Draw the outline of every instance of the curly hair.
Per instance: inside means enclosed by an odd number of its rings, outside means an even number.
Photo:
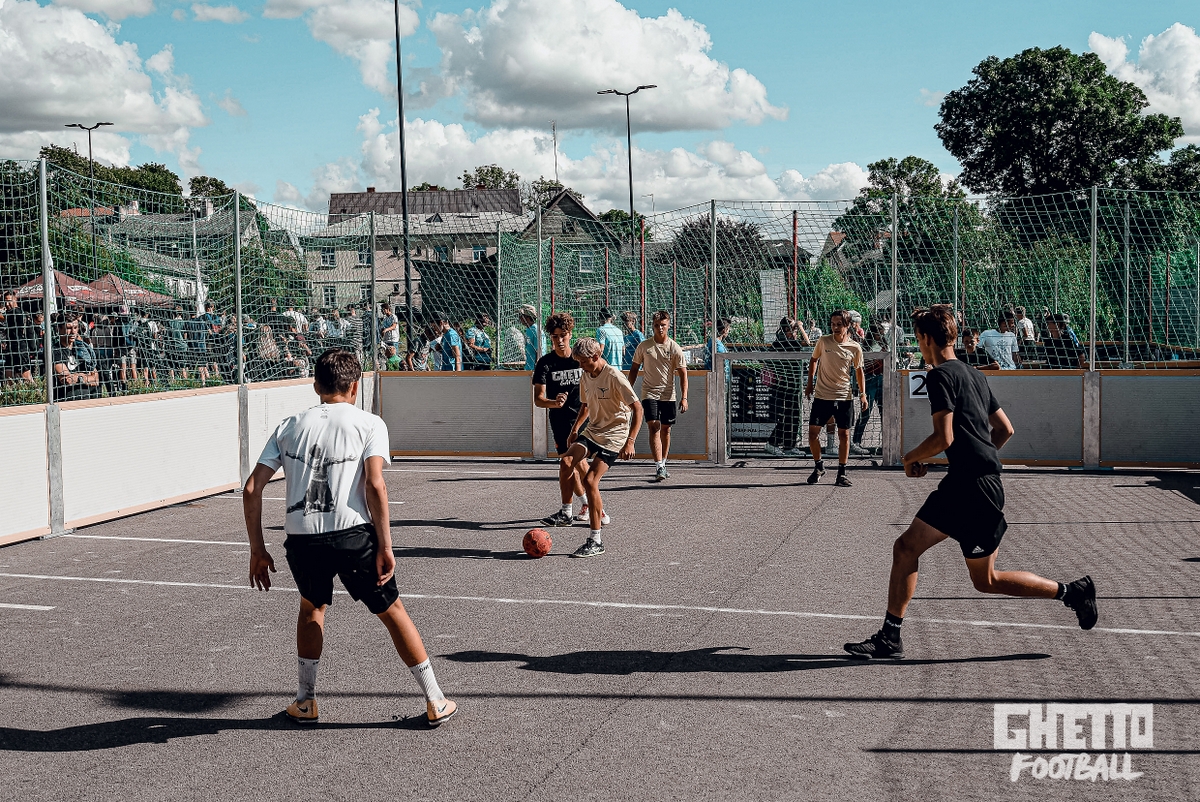
[[[575,324],[574,318],[570,313],[564,312],[559,312],[551,315],[545,320],[545,329],[547,333],[552,334],[558,329],[562,329],[568,333],[572,332]]]

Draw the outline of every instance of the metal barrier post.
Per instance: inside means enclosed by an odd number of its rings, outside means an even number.
[[[55,283],[53,273],[53,264],[49,241],[48,215],[47,163],[43,157],[39,162],[39,212],[42,255],[43,323],[43,369],[46,399],[47,404],[54,404],[53,379],[53,325],[51,317],[56,310]]]
[[[542,253],[542,207],[538,205],[536,212],[537,258],[537,315],[534,321],[536,344],[536,352],[539,359],[543,356],[543,348],[541,332],[543,309],[543,292],[542,269],[543,260]]]
[[[1089,363],[1088,370],[1093,372],[1096,368],[1096,318],[1097,290],[1097,244],[1098,222],[1098,188],[1093,186],[1091,192],[1091,228],[1089,326]]]
[[[379,319],[376,313],[378,306],[376,301],[377,285],[376,250],[376,215],[372,209],[369,213],[370,258],[370,288],[367,299],[369,306],[371,341],[369,354],[372,366],[376,376],[376,392],[378,392],[378,374],[381,367],[376,363],[380,340],[380,334],[378,329]],[[406,346],[410,343],[412,334],[406,331]],[[366,359],[367,354],[364,354],[364,367]]]
[[[891,345],[890,350],[893,362],[897,361],[899,343],[898,294],[898,197],[893,194],[891,198],[891,256],[892,278],[892,318]]]
[[[956,204],[954,211],[953,226],[952,264],[953,284],[952,307],[958,311],[962,311],[958,301],[959,291],[958,269],[959,257],[959,243],[960,239],[959,230],[959,208]]]
[[[1130,233],[1130,204],[1126,202],[1124,208],[1123,242],[1124,258],[1124,364],[1128,365],[1130,361],[1130,249],[1129,245]],[[1200,247],[1198,247],[1198,259],[1200,259]],[[1200,297],[1200,289],[1197,296]]]
[[[501,324],[502,260],[502,245],[503,241],[502,224],[497,222],[496,287],[496,317],[494,322],[495,334],[494,342],[495,352],[495,365],[498,370],[502,364],[502,336]]]
[[[728,436],[728,404],[726,398],[728,388],[724,378],[729,358],[728,354],[714,352],[710,377],[714,389],[710,394],[709,425],[713,444],[713,461],[719,465],[727,464],[729,451]]]
[[[245,361],[242,292],[240,204],[240,191],[234,191],[234,279],[236,338],[237,378],[238,384],[246,384],[244,365]]]
[[[903,455],[902,432],[903,400],[903,389],[901,385],[901,375],[897,369],[894,359],[884,359],[883,396],[881,407],[882,462],[883,466],[893,466],[901,464]]]

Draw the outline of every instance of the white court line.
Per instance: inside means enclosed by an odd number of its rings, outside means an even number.
[[[0,608],[7,609],[12,609],[38,611],[49,611],[55,609],[53,606],[33,605],[10,603],[0,603]]]
[[[157,538],[147,537],[119,536],[87,535],[77,534],[68,534],[64,536],[69,538],[86,539],[157,542],[195,544],[249,546],[249,541],[216,541],[185,539]]]
[[[479,602],[500,604],[551,605],[619,609],[697,612],[844,620],[878,620],[878,615],[843,614],[795,611],[659,604],[650,604],[552,599],[530,599],[400,593],[400,597],[407,599]],[[48,580],[79,581],[247,590],[248,586],[244,585],[68,576],[59,576],[0,573],[0,577]],[[1075,631],[1077,627],[1065,625],[912,617],[914,622],[984,627],[1024,628]],[[1121,634],[1200,637],[1200,632],[1096,627],[1094,631]],[[273,589],[295,592],[296,588],[273,585]],[[344,595],[346,591],[334,591]]]

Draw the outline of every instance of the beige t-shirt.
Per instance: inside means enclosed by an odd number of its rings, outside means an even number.
[[[595,378],[584,370],[580,382],[580,399],[587,407],[588,419],[582,435],[600,447],[618,453],[628,438],[631,416],[631,407],[638,399],[625,375],[611,364],[607,364]]]
[[[861,345],[849,338],[843,343],[837,343],[833,334],[820,337],[814,348],[812,359],[818,361],[816,379],[815,398],[825,400],[852,400],[851,381],[852,370],[863,367],[863,357]]]
[[[665,343],[659,344],[651,337],[639,343],[634,353],[633,364],[642,364],[641,373],[642,377],[641,398],[668,401],[675,401],[675,372],[685,366],[685,356],[683,350],[676,341],[668,337]]]

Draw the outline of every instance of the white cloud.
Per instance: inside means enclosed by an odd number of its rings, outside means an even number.
[[[176,9],[171,14],[172,18],[178,21],[186,21],[187,17],[186,11],[182,9]]]
[[[946,96],[945,92],[932,91],[928,89],[922,88],[919,91],[918,102],[927,107],[938,107]]]
[[[1150,111],[1181,117],[1186,133],[1185,142],[1200,142],[1200,38],[1194,29],[1179,22],[1159,34],[1146,36],[1140,43],[1136,64],[1129,60],[1129,49],[1123,39],[1107,37],[1094,31],[1089,37],[1089,46],[1116,77],[1133,83],[1142,89],[1150,103]]]
[[[725,140],[706,142],[693,151],[681,147],[668,150],[634,150],[635,189],[638,195],[654,193],[657,209],[679,208],[715,197],[729,199],[836,199],[853,197],[866,182],[867,172],[853,162],[828,166],[808,179],[792,169],[773,179],[759,160]],[[446,124],[436,120],[412,119],[406,127],[410,183],[427,181],[456,188],[463,170],[494,163],[518,172],[525,180],[553,174],[553,144],[548,132],[532,129],[496,129],[473,138],[461,124]],[[327,165],[316,172],[311,190],[305,192],[283,181],[276,186],[275,201],[325,209],[330,191],[352,191],[370,185],[394,189],[399,185],[395,120],[383,124],[377,108],[360,117],[361,156],[357,163],[347,158]],[[597,212],[627,205],[627,163],[623,143],[615,140],[596,144],[588,155],[574,159],[559,151],[559,180],[585,195],[585,202]]]
[[[91,13],[102,14],[113,20],[119,20],[129,17],[142,17],[151,14],[155,9],[154,0],[54,0],[55,5],[76,9],[85,13]]]
[[[625,128],[625,103],[616,96],[597,96],[596,91],[609,88],[628,90],[645,83],[659,86],[633,99],[635,126],[640,130],[716,130],[738,121],[756,125],[768,118],[785,120],[788,109],[770,104],[764,84],[744,69],[732,68],[709,57],[712,40],[704,26],[672,9],[661,17],[645,18],[615,0],[494,0],[488,8],[457,14],[436,14],[428,24],[443,52],[440,80],[429,80],[425,89],[429,94],[466,92],[472,118],[484,124],[514,127],[542,125],[546,119],[557,118],[561,129],[603,128],[613,130]]]
[[[247,116],[247,112],[238,99],[232,95],[232,89],[227,89],[225,95],[221,98],[217,100],[217,105],[228,114],[235,117],[243,116]]]
[[[393,46],[395,29],[393,3],[389,0],[267,0],[263,15],[268,18],[295,18],[303,15],[313,37],[330,45],[335,51],[357,61],[365,85],[381,93],[394,96],[395,87],[388,71],[394,60]],[[416,32],[419,22],[416,12],[403,3],[400,8],[401,35],[408,36]]]
[[[249,15],[234,5],[216,6],[200,3],[191,6],[195,19],[202,22],[215,21],[231,24],[238,24],[248,19]]]
[[[76,129],[66,129],[62,131],[27,131],[11,133],[0,133],[0,158],[35,158],[42,147],[52,144],[73,149],[86,157],[88,145],[87,133]],[[100,129],[92,133],[92,145],[94,158],[99,162],[119,166],[127,166],[130,161],[130,143],[127,137]]]
[[[199,98],[186,84],[186,78],[173,74],[173,54],[168,46],[143,64],[134,43],[118,43],[106,28],[77,9],[41,5],[31,0],[3,0],[0,4],[0,122],[0,155],[15,158],[36,157],[36,142],[68,143],[74,141],[62,126],[69,122],[114,121],[116,131],[138,135],[154,149],[175,153],[185,174],[198,169],[199,149],[188,147],[191,128],[209,124]],[[128,142],[122,147],[107,140],[106,151],[115,160],[128,160]],[[147,68],[157,74],[164,85],[157,90]]]

